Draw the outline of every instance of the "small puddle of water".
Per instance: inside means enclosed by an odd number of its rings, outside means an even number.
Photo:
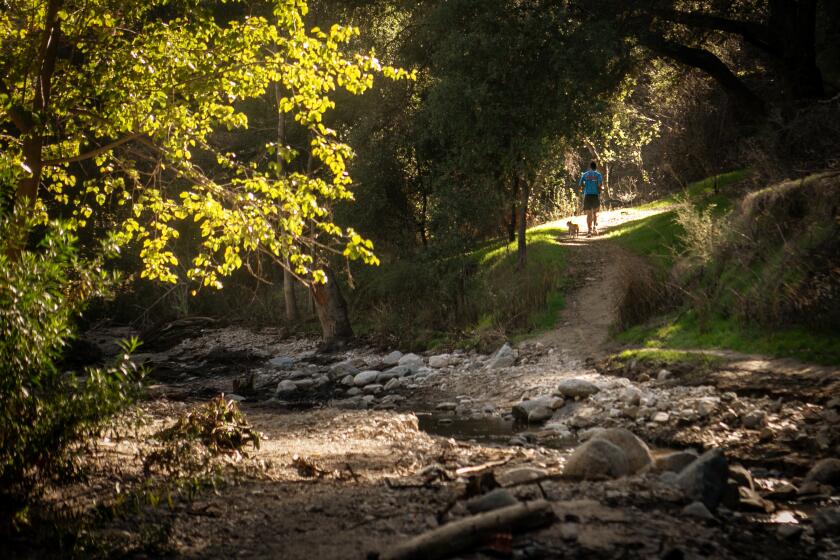
[[[519,433],[513,421],[494,416],[478,418],[469,418],[426,412],[416,412],[420,430],[433,435],[460,440],[469,440],[485,444],[508,444],[510,438]]]

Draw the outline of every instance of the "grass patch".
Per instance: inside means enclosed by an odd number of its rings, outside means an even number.
[[[711,349],[726,349],[769,356],[794,358],[806,362],[828,365],[840,365],[840,334],[816,333],[803,329],[766,330],[742,325],[732,319],[713,318],[704,326],[700,325],[693,312],[686,312],[679,316],[664,318],[658,325],[637,326],[621,333],[616,337],[620,342],[642,346],[659,351],[667,349],[692,348]]]
[[[725,361],[721,357],[698,352],[689,352],[682,350],[659,348],[643,348],[641,349],[632,349],[624,350],[616,356],[620,361],[627,362],[634,360],[643,364],[655,364],[670,365],[685,364],[713,368],[719,366]]]

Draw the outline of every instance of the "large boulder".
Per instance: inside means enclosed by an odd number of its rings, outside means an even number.
[[[704,453],[681,471],[677,478],[676,483],[690,499],[703,502],[709,510],[714,511],[720,502],[727,485],[729,471],[726,457],[720,449],[713,449]]]
[[[568,458],[564,471],[565,476],[577,479],[589,479],[616,478],[628,475],[631,471],[629,461],[623,450],[609,441],[602,439],[592,439],[578,447]]]
[[[585,398],[599,392],[600,388],[590,382],[583,379],[575,378],[568,379],[565,379],[558,384],[557,393],[565,397],[572,398]]]
[[[513,350],[509,344],[505,343],[493,356],[490,360],[487,366],[490,369],[498,369],[513,366],[515,363],[516,358]]]
[[[645,442],[628,430],[621,428],[611,428],[602,431],[593,437],[593,439],[599,439],[608,441],[621,449],[625,454],[628,460],[631,472],[637,472],[646,467],[652,464],[653,460],[649,449]]]

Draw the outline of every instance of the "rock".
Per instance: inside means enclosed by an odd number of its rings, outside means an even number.
[[[529,423],[541,423],[551,419],[554,413],[554,409],[550,407],[542,405],[539,405],[531,410],[528,414],[527,421]]]
[[[738,503],[741,509],[754,511],[764,513],[770,513],[774,511],[775,507],[773,503],[762,498],[755,490],[745,486],[738,486]]]
[[[503,486],[511,486],[526,483],[537,480],[541,480],[548,476],[547,471],[541,469],[530,467],[520,467],[503,472],[499,477],[499,483]]]
[[[805,482],[815,482],[828,485],[834,487],[835,489],[840,488],[840,459],[832,458],[827,458],[818,461],[809,471],[805,477]]]
[[[583,379],[575,378],[561,380],[556,392],[565,397],[572,398],[584,398],[599,392],[600,388],[590,382]]]
[[[743,416],[741,420],[743,426],[748,429],[760,429],[767,425],[767,413],[761,410],[754,410]]]
[[[285,395],[296,392],[298,387],[297,387],[296,383],[290,380],[284,380],[280,381],[277,387],[276,392],[277,395]]]
[[[716,397],[705,397],[698,400],[695,404],[695,410],[702,416],[708,416],[714,413],[720,403],[720,399]]]
[[[401,387],[403,383],[400,378],[393,378],[388,381],[384,386],[384,391],[392,391],[397,389]]]
[[[354,376],[350,375],[346,375],[341,381],[341,384],[345,386],[353,386],[354,384]]]
[[[825,508],[817,511],[813,518],[813,525],[815,534],[819,536],[828,536],[840,534],[840,507],[835,507],[831,508]]]
[[[363,402],[364,402],[368,405],[372,404],[375,400],[375,396],[373,395],[366,395],[362,397],[361,397]]]
[[[277,369],[284,369],[282,370],[293,369],[295,361],[293,358],[286,356],[278,356],[269,360],[269,365]]]
[[[361,396],[351,397],[351,398],[335,400],[332,403],[333,406],[340,409],[348,409],[352,410],[367,409],[367,403],[363,401]]]
[[[391,394],[392,395],[387,395],[381,399],[381,404],[384,405],[395,405],[395,404],[406,400],[406,398],[401,395]]]
[[[661,369],[658,373],[657,376],[657,380],[660,381],[664,381],[670,378],[672,374],[669,370],[665,369]]]
[[[739,486],[745,487],[751,490],[756,490],[751,472],[740,464],[729,465],[729,470],[728,477],[732,480]]]
[[[430,367],[435,368],[442,368],[451,365],[452,361],[452,356],[449,354],[441,354],[439,355],[435,355],[430,357],[428,362]]]
[[[487,367],[490,369],[497,369],[514,366],[516,358],[512,348],[508,343],[505,343],[493,356],[488,363]]]
[[[626,405],[631,406],[635,406],[639,405],[641,399],[642,393],[638,388],[630,386],[625,388],[621,393],[621,399]]]
[[[551,409],[551,413],[553,416],[553,411],[552,404],[554,403],[554,399],[550,397],[540,397],[535,399],[525,400],[513,406],[512,411],[511,411],[515,419],[522,422],[528,422],[531,412],[539,408],[546,408]]]
[[[383,390],[383,386],[380,384],[368,384],[363,387],[363,392],[367,394],[372,394],[374,395],[379,393]]]
[[[231,401],[240,402],[241,402],[247,399],[243,396],[238,394],[232,393],[230,393],[225,395],[226,399]]]
[[[725,456],[721,450],[713,449],[704,453],[689,465],[682,470],[677,479],[678,485],[690,499],[702,501],[709,510],[715,510],[720,501],[727,484],[728,476],[728,464]]]
[[[630,467],[628,459],[622,449],[606,440],[600,439],[592,439],[578,447],[567,460],[564,471],[564,475],[571,478],[580,479],[618,478],[630,474]]]
[[[357,373],[354,377],[354,385],[361,387],[368,385],[375,382],[380,374],[380,372],[373,370],[368,370],[361,372]]]
[[[777,533],[779,537],[785,540],[794,541],[799,539],[804,531],[804,527],[799,524],[785,523],[787,524],[780,524],[777,530]]]
[[[681,451],[660,456],[655,459],[653,465],[653,469],[657,471],[667,471],[677,473],[681,472],[684,468],[698,458],[697,453],[692,451]]]
[[[714,520],[715,518],[706,506],[701,501],[695,501],[684,507],[681,512],[683,516],[688,516],[706,520]]]
[[[394,366],[398,364],[400,359],[404,355],[399,351],[395,350],[390,353],[384,357],[383,357],[381,361],[383,365],[388,366]]]
[[[595,423],[597,414],[597,409],[593,407],[584,407],[577,410],[574,415],[569,421],[569,425],[576,428],[586,428]]]
[[[603,431],[594,436],[594,440],[605,440],[619,447],[624,453],[627,458],[629,466],[631,472],[637,472],[651,464],[653,461],[648,446],[643,441],[630,431],[622,428],[611,428]]]
[[[353,387],[349,389],[348,389],[346,393],[349,396],[354,396],[361,395],[363,392],[362,388],[358,387]]]
[[[299,379],[292,382],[296,385],[298,390],[305,390],[310,388],[315,385],[315,381],[311,379]]]
[[[578,438],[581,442],[584,442],[594,438],[601,433],[605,432],[605,428],[599,427],[593,427],[580,431]]]
[[[402,356],[399,360],[398,364],[415,370],[420,367],[424,365],[424,361],[422,357],[418,355],[413,353],[409,353]]]
[[[330,368],[330,373],[333,378],[343,377],[347,375],[357,375],[359,372],[359,370],[351,361],[347,360],[332,365]]]
[[[376,382],[381,383],[386,383],[393,379],[397,378],[402,377],[401,373],[404,371],[393,368],[379,373],[376,377]],[[409,368],[402,368],[407,371]]]
[[[666,423],[670,420],[670,416],[668,413],[660,411],[655,413],[652,418],[652,421],[656,423]]]
[[[445,411],[454,411],[457,407],[457,403],[453,402],[443,402],[438,404],[435,408],[438,410]]]
[[[520,502],[508,491],[500,487],[485,494],[473,498],[464,503],[466,508],[471,514],[476,514],[508,506],[515,505]]]

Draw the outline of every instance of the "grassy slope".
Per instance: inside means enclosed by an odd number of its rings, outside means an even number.
[[[803,329],[765,330],[744,326],[732,319],[716,317],[701,326],[692,310],[682,312],[659,318],[650,324],[635,327],[616,335],[620,342],[651,348],[712,348],[729,349],[749,353],[758,353],[778,357],[793,357],[804,361],[827,364],[840,364],[840,336],[814,333]],[[628,249],[650,260],[664,271],[673,265],[681,249],[681,226],[677,223],[674,210],[629,223],[611,232],[611,236]],[[669,200],[672,204],[685,199],[700,208],[714,204],[717,212],[723,212],[732,207],[733,199],[727,196],[727,187],[746,177],[744,170],[718,176],[719,195],[713,193],[714,177],[690,185],[682,197]],[[748,270],[729,270],[724,277],[727,283],[736,288],[750,282],[753,277]]]

